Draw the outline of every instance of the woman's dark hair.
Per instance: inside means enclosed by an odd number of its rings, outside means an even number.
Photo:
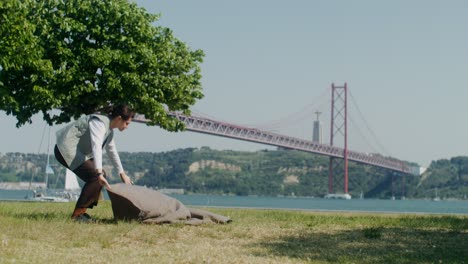
[[[124,104],[119,104],[121,105],[116,105],[112,106],[108,112],[108,116],[112,119],[113,119],[119,116],[124,120],[127,120],[134,117],[135,113],[128,105]]]

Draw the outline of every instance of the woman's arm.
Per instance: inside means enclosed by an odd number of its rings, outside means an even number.
[[[106,147],[106,150],[113,165],[117,170],[118,171],[122,181],[123,182],[127,184],[132,184],[131,180],[126,174],[121,163],[121,162],[115,143],[114,139],[112,139]]]
[[[92,118],[89,122],[92,150],[94,163],[97,176],[98,174],[98,179],[101,185],[106,187],[106,188],[110,189],[110,186],[103,174],[102,163],[102,146],[106,132],[106,128],[104,122],[96,118]]]

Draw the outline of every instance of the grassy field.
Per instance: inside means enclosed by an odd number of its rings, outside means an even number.
[[[113,218],[110,202],[106,201],[89,212],[100,221],[92,224],[79,224],[68,219],[73,208],[74,203],[46,203],[0,202],[0,263],[468,263],[468,216],[407,215],[385,214],[305,212],[295,211],[209,208],[207,210],[231,217],[233,222],[226,225],[207,225],[197,226],[175,225],[146,225],[135,222],[115,222]]]

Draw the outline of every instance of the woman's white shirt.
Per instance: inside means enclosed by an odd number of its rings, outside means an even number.
[[[90,130],[91,138],[92,149],[95,167],[97,169],[102,169],[102,157],[103,153],[102,149],[103,143],[105,139],[104,139],[107,129],[104,122],[103,122],[97,118],[92,118],[89,122],[89,126]],[[118,152],[113,138],[106,146],[106,151],[112,164],[117,170],[120,173],[124,172]]]

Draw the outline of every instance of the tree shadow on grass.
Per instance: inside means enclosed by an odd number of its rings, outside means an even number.
[[[378,227],[376,228],[357,229],[345,231],[337,231],[324,232],[305,229],[292,235],[281,236],[276,239],[268,239],[254,245],[254,254],[260,256],[274,255],[303,260],[339,263],[439,263],[468,263],[468,235],[466,230],[449,231],[431,230],[422,230],[403,228],[388,228]]]

